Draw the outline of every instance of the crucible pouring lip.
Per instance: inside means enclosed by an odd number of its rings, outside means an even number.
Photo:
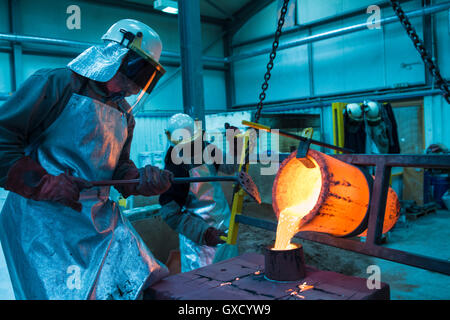
[[[265,263],[265,273],[264,278],[270,281],[281,282],[296,282],[306,277],[306,269],[304,261],[303,247],[299,244],[290,244],[296,247],[284,250],[274,250],[273,245],[265,247],[264,253]]]
[[[333,175],[329,170],[324,157],[320,152],[310,149],[308,150],[307,156],[314,160],[319,167],[322,181],[321,188],[316,204],[306,216],[301,220],[305,224],[311,222],[318,213],[325,201],[330,191],[330,185]],[[279,217],[280,209],[276,200],[277,188],[281,172],[291,159],[296,158],[297,151],[294,151],[281,163],[277,174],[274,181],[272,190],[273,208],[278,218]],[[359,226],[347,234],[338,237],[352,237],[360,234],[367,229],[369,215],[369,211],[371,202],[371,197],[369,197],[369,201],[365,215]],[[373,179],[367,171],[363,168],[347,163],[346,164],[357,168],[364,174],[369,190],[369,194],[372,194]]]
[[[307,215],[302,219],[304,223],[310,222],[318,213],[320,208],[324,202],[325,198],[329,191],[330,186],[329,177],[329,173],[328,168],[323,158],[314,150],[310,149],[306,155],[311,158],[316,162],[319,167],[322,181],[321,188],[318,199],[315,205]],[[280,173],[290,160],[296,157],[297,152],[293,151],[281,164],[273,184],[272,197],[274,200],[276,197],[278,181],[280,177]],[[277,201],[273,201],[273,207],[277,217],[279,217],[280,209],[278,206]]]

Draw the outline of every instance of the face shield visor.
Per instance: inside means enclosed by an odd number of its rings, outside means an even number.
[[[150,94],[162,76],[164,75],[165,71],[162,66],[148,58],[142,56],[135,52],[130,50],[119,70],[130,82],[126,89],[126,100],[131,107],[130,112],[135,114],[142,110]]]

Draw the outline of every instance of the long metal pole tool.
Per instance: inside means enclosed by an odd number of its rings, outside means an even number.
[[[244,120],[243,119],[242,124],[253,128],[262,130],[266,131],[270,133],[276,133],[280,135],[295,139],[301,141],[306,142],[327,148],[345,153],[356,153],[352,150],[347,148],[344,148],[333,145],[323,142],[317,140],[311,139],[294,134],[281,130],[275,130],[268,126],[263,125],[258,123],[251,122]]]
[[[250,195],[253,199],[259,203],[261,203],[261,198],[258,190],[255,184],[250,176],[245,172],[241,171],[238,175],[232,176],[220,176],[198,177],[179,177],[173,178],[172,183],[177,184],[191,183],[202,182],[232,181],[238,183],[246,193]],[[110,180],[94,181],[90,182],[93,187],[110,186],[115,186],[131,184],[139,184],[141,179],[131,179],[129,180]]]

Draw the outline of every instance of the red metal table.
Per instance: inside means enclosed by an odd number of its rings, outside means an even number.
[[[248,253],[243,255],[188,272],[170,276],[153,285],[147,292],[151,298],[156,299],[170,300],[174,299],[181,300],[317,300],[359,300],[390,299],[390,293],[389,284],[381,283],[379,288],[369,289],[367,285],[367,279],[349,276],[329,271],[321,271],[309,266],[306,267],[306,277],[300,281],[285,283],[267,280],[264,276],[264,256],[256,253]],[[314,287],[314,288],[301,292],[298,286],[305,283]]]

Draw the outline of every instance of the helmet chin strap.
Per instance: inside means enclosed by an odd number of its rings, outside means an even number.
[[[126,95],[126,91],[122,91],[114,93],[108,97],[110,101],[115,102],[120,101],[118,100],[122,100],[124,99]]]

